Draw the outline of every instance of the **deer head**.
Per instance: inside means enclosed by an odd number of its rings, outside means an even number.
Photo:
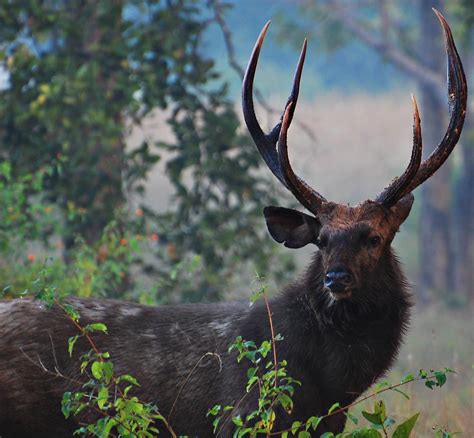
[[[270,23],[265,25],[259,36],[250,59],[243,82],[243,113],[249,131],[261,155],[272,172],[278,179],[312,215],[281,207],[265,207],[264,213],[270,234],[278,242],[290,248],[299,248],[311,243],[319,247],[325,287],[335,299],[357,299],[357,293],[367,279],[376,271],[380,263],[390,251],[390,246],[396,232],[408,216],[414,200],[412,191],[433,175],[448,157],[459,139],[465,118],[467,98],[467,87],[463,68],[448,23],[438,11],[434,10],[444,31],[448,64],[448,93],[451,115],[449,126],[441,142],[431,155],[422,162],[422,140],[420,118],[416,100],[412,96],[414,117],[412,154],[410,161],[404,173],[395,179],[373,200],[368,200],[356,206],[344,205],[330,202],[293,172],[288,156],[287,133],[292,120],[297,102],[302,71],[308,42],[304,41],[294,78],[292,90],[279,123],[266,135],[262,130],[255,115],[253,103],[253,82],[261,48]]]

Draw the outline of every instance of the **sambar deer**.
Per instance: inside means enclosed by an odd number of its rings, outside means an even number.
[[[333,403],[349,404],[386,372],[394,361],[408,323],[412,302],[405,277],[391,248],[395,234],[410,212],[414,198],[411,192],[431,176],[446,160],[459,139],[466,112],[467,92],[466,80],[449,26],[441,14],[435,11],[444,31],[448,62],[449,96],[451,116],[447,132],[436,150],[422,163],[422,141],[418,109],[413,98],[414,123],[412,156],[406,170],[375,198],[353,207],[328,201],[293,172],[288,158],[287,132],[295,110],[306,47],[304,43],[294,79],[293,88],[280,123],[266,136],[261,129],[254,113],[252,93],[255,70],[268,24],[263,28],[252,53],[243,84],[243,109],[246,123],[262,157],[277,178],[312,215],[281,207],[266,207],[264,213],[269,232],[276,241],[292,249],[314,243],[318,248],[305,273],[270,301],[274,330],[284,338],[277,344],[278,358],[288,360],[288,374],[301,382],[294,395],[294,407],[291,413],[278,412],[273,431],[288,428],[293,421],[324,414]],[[236,405],[231,414],[244,416],[256,405],[257,391],[251,390],[245,397],[246,369],[227,349],[237,336],[260,343],[271,338],[266,306],[262,303],[235,302],[151,307],[117,301],[69,298],[80,313],[82,323],[104,322],[110,334],[94,336],[100,350],[109,352],[117,374],[132,373],[141,384],[136,393],[143,401],[155,402],[177,435],[212,437],[211,419],[205,415],[213,405]],[[57,370],[64,376],[78,376],[78,356],[91,348],[86,342],[78,341],[72,359],[67,353],[67,339],[78,333],[62,310],[32,299],[3,301],[0,305],[0,434],[1,438],[38,437],[69,437],[81,420],[80,416],[65,421],[60,410],[62,393],[75,389],[68,380],[52,376],[47,371]],[[326,431],[341,432],[347,420],[342,412],[323,421],[313,435],[318,436]],[[219,431],[219,436],[230,437],[232,421],[227,421]],[[85,416],[86,421],[95,418],[93,413]]]

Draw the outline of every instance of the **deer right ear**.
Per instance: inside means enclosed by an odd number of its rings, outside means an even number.
[[[411,210],[414,201],[414,197],[412,193],[409,193],[399,200],[391,209],[394,225],[396,229],[406,220]]]
[[[264,208],[264,214],[269,232],[273,239],[279,243],[283,243],[287,248],[300,248],[310,243],[316,243],[320,231],[321,225],[317,219],[313,217],[295,210],[281,207],[275,207],[271,206]]]

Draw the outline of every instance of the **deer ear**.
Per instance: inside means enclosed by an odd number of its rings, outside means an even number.
[[[321,227],[321,225],[317,219],[313,217],[295,210],[281,207],[275,207],[272,206],[264,208],[264,214],[269,232],[273,239],[279,243],[283,243],[287,248],[300,248],[310,243],[316,243],[317,238]]]
[[[393,221],[394,225],[398,228],[407,218],[411,210],[414,200],[414,196],[410,193],[401,198],[393,207],[390,208],[393,215]]]

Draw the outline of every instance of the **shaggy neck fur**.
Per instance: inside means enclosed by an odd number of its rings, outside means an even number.
[[[311,263],[299,284],[298,289],[305,291],[315,318],[320,326],[328,325],[340,328],[346,327],[350,330],[352,325],[357,325],[383,319],[390,315],[399,320],[404,331],[409,321],[410,309],[412,305],[412,301],[407,281],[400,268],[400,262],[389,248],[372,272],[363,280],[359,290],[355,291],[350,299],[337,301],[323,286],[324,273],[321,267],[321,252],[316,252]]]

